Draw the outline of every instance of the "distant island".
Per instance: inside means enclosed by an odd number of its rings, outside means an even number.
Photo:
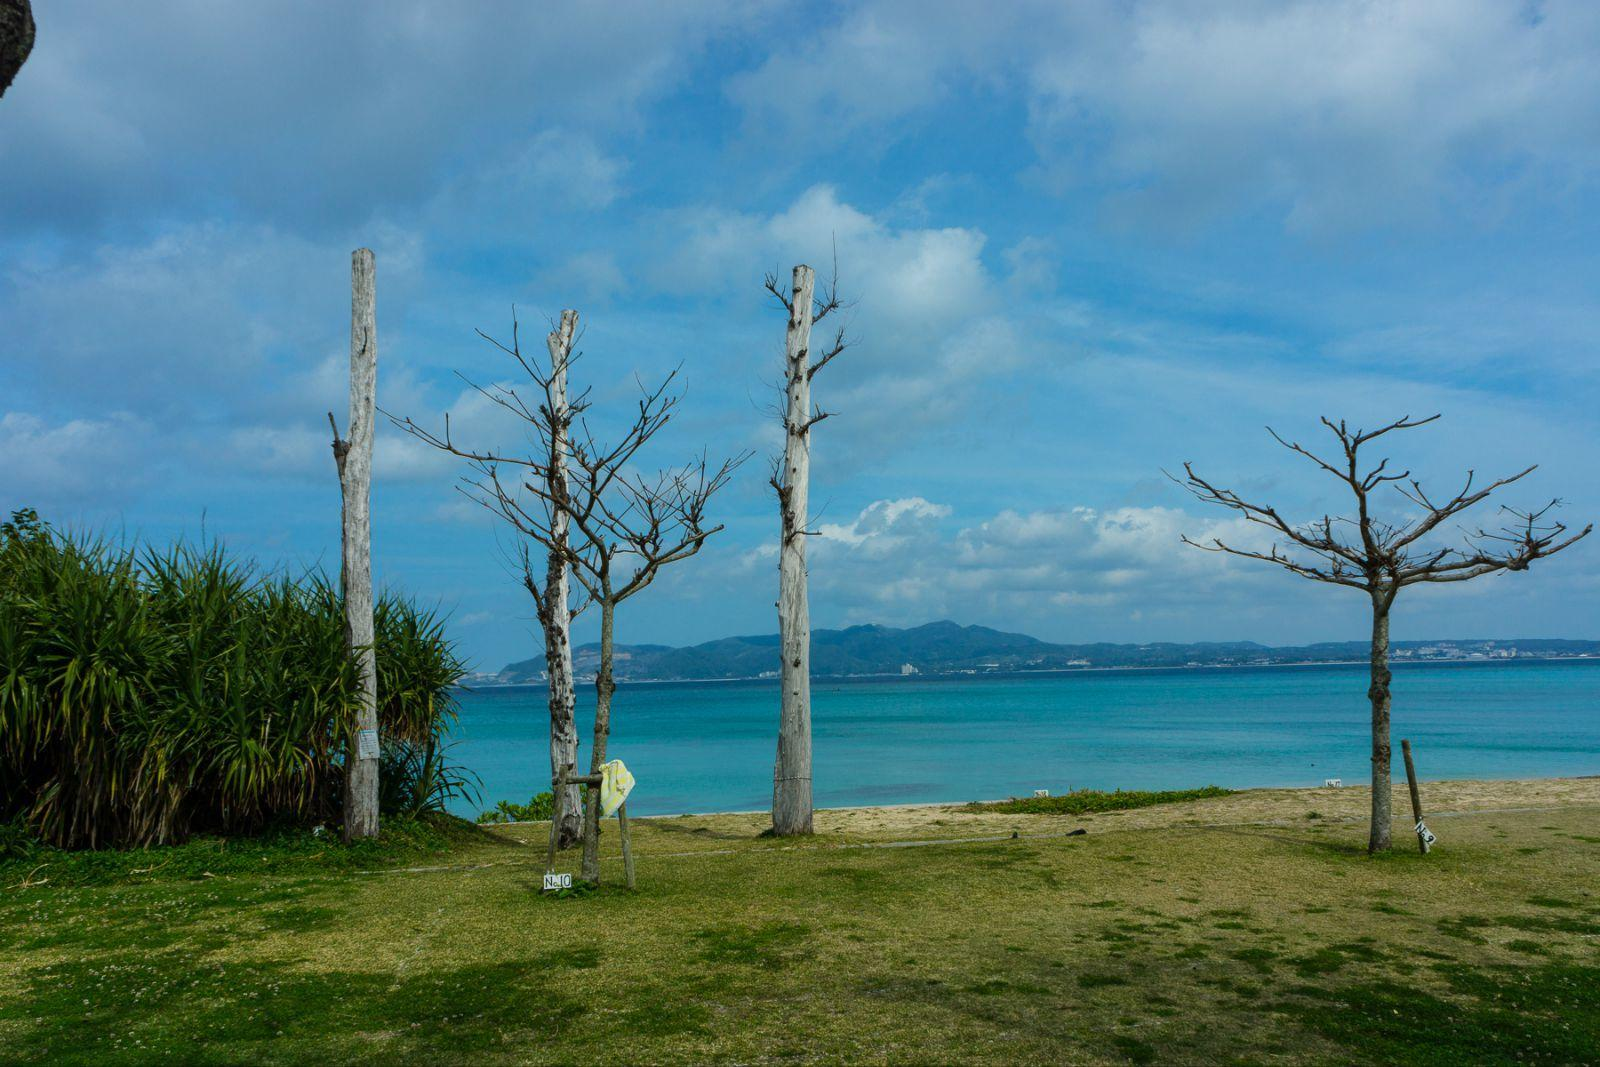
[[[1055,644],[1017,633],[941,621],[909,629],[870,625],[812,632],[812,670],[817,677],[938,676],[1105,668],[1259,666],[1366,661],[1367,641],[1331,642],[1277,648],[1252,642]],[[686,647],[658,645],[617,645],[616,678],[628,681],[732,680],[777,677],[778,634],[730,637]],[[1521,658],[1600,658],[1600,641],[1556,639],[1448,640],[1394,642],[1391,655],[1395,661],[1506,660]],[[544,680],[543,656],[509,664],[498,672],[468,675],[466,685],[530,685]],[[580,677],[593,677],[599,646],[590,644],[575,649],[575,669]]]

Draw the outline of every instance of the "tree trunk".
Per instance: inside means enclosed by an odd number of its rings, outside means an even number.
[[[552,780],[564,767],[575,765],[578,757],[572,651],[570,633],[569,570],[564,551],[552,548],[549,553],[542,615],[549,691],[550,731],[550,757]],[[550,474],[552,495],[565,501],[567,485],[564,450],[568,419],[567,372],[578,316],[576,311],[564,310],[558,327],[547,339],[551,363],[551,426]],[[568,848],[579,840],[583,821],[579,786],[567,785],[560,807],[563,816],[557,830],[558,848]],[[564,549],[568,540],[569,516],[557,507],[551,518],[551,538]]]
[[[342,494],[342,547],[341,578],[348,652],[357,665],[359,695],[356,721],[346,753],[344,840],[374,837],[378,831],[378,772],[377,695],[370,546],[370,497],[374,428],[377,346],[375,312],[375,266],[373,253],[364,247],[352,253],[352,305],[348,441],[335,444]]]
[[[1371,708],[1372,771],[1371,786],[1371,820],[1369,842],[1369,854],[1387,850],[1391,847],[1392,806],[1390,721],[1391,703],[1391,672],[1389,666],[1389,615],[1393,595],[1386,590],[1375,590],[1373,594],[1373,620],[1370,656],[1371,674],[1369,697]]]
[[[600,600],[601,626],[599,665],[596,676],[596,704],[593,742],[591,751],[590,774],[599,774],[606,758],[611,702],[614,691],[613,664],[614,605],[610,601],[608,588],[605,597]],[[591,786],[586,793],[588,802],[585,806],[584,843],[581,871],[583,880],[596,883],[600,880],[599,848],[600,789]]]
[[[806,562],[809,481],[810,355],[809,348],[813,314],[814,272],[802,264],[793,269],[791,312],[787,329],[785,374],[787,399],[785,445],[779,492],[781,520],[779,614],[781,665],[781,710],[772,804],[773,832],[781,836],[813,833],[812,761],[809,656],[810,633]]]

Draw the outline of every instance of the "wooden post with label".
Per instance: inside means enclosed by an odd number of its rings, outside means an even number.
[[[1432,835],[1424,824],[1417,777],[1414,766],[1410,743],[1408,739],[1402,739],[1402,749],[1419,847],[1421,854],[1428,855]]]
[[[552,784],[553,806],[545,872],[553,873],[563,814],[563,798],[566,788],[566,778],[571,765],[558,770]]]

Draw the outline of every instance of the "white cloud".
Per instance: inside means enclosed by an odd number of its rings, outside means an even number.
[[[643,106],[675,85],[708,42],[767,18],[767,2],[695,0],[667,5],[634,0],[598,7],[580,4],[500,5],[468,14],[413,0],[368,7],[301,1],[267,10],[190,4],[168,7],[101,2],[63,7],[7,100],[7,136],[0,140],[0,168],[9,185],[0,207],[0,229],[91,227],[122,211],[163,216],[177,208],[220,204],[287,229],[324,228],[424,202],[442,181],[482,164],[482,145],[537,145],[543,129],[628,130],[640,122]],[[559,168],[562,181],[594,176],[608,164],[576,138],[532,168]],[[571,183],[565,187],[591,200],[615,194],[613,173],[587,193]]]
[[[234,468],[304,480],[331,479],[336,471],[331,451],[331,428],[309,421],[296,426],[249,426],[233,432],[228,439],[230,457]],[[376,481],[446,481],[455,473],[464,470],[464,464],[447,454],[386,425],[379,426],[373,452],[373,474]],[[341,417],[341,434],[348,431]]]
[[[786,142],[806,147],[868,129],[875,133],[889,126],[902,133],[907,115],[937,115],[938,109],[949,106],[960,90],[1002,79],[1010,57],[1038,47],[1028,36],[1055,21],[1050,4],[979,5],[963,2],[887,0],[844,7],[837,23],[801,35],[795,46],[774,52],[756,68],[728,80],[728,96],[744,110],[748,130],[780,129]]]
[[[865,314],[885,320],[887,327],[913,329],[918,337],[943,329],[993,302],[992,282],[980,257],[987,239],[979,230],[958,227],[936,228],[895,227],[841,200],[835,187],[823,184],[806,189],[791,205],[765,217],[708,208],[681,214],[674,220],[681,235],[658,276],[663,287],[680,292],[747,285],[777,264],[809,263],[817,270],[819,285],[828,282],[837,251],[841,293]]]
[[[493,141],[481,151],[482,158],[473,166],[444,183],[420,207],[420,215],[431,226],[451,234],[453,244],[470,238],[486,242],[509,241],[515,244],[538,240],[554,215],[592,219],[623,196],[626,161],[604,151],[592,136],[555,127],[505,144]]]
[[[1054,188],[1087,188],[1125,212],[1159,224],[1192,225],[1222,213],[1265,214],[1296,230],[1323,233],[1426,218],[1442,207],[1456,208],[1481,226],[1501,211],[1496,190],[1533,188],[1555,196],[1590,178],[1600,146],[1600,7],[1578,0],[1522,5],[1490,0],[1448,0],[1395,4],[1350,0],[1243,0],[1206,4],[1145,2],[1120,5],[1013,4],[999,8],[878,0],[850,7],[833,24],[729,83],[751,129],[801,143],[857,137],[867,144],[937,129],[945,112],[1008,90],[1026,101],[1041,176]]]
[[[971,383],[981,375],[996,376],[1018,366],[1028,346],[1023,318],[1002,306],[1002,291],[983,259],[987,236],[973,227],[900,227],[841,200],[834,187],[817,184],[785,208],[765,216],[709,209],[683,213],[673,219],[678,234],[653,277],[670,292],[748,292],[753,282],[778,264],[810,263],[818,272],[818,286],[829,283],[835,252],[839,267],[839,292],[849,305],[818,326],[814,347],[832,340],[832,331],[842,325],[852,347],[819,378],[814,397],[823,408],[846,416],[818,431],[826,437],[842,435],[863,454],[902,443],[915,433],[948,422],[955,408],[983,406]]]
[[[886,555],[905,543],[914,533],[951,514],[949,506],[933,504],[919,496],[893,500],[880,500],[864,508],[853,521],[843,524],[820,523],[815,527],[822,540],[837,542],[872,556]]]
[[[811,581],[817,612],[843,620],[912,624],[941,616],[1046,633],[1089,635],[1111,629],[1122,632],[1131,611],[1155,621],[1206,614],[1225,630],[1229,614],[1252,619],[1260,612],[1263,591],[1271,589],[1274,604],[1303,602],[1307,596],[1291,580],[1236,559],[1200,551],[1180,542],[1182,533],[1201,540],[1219,536],[1235,545],[1262,548],[1269,542],[1260,528],[1227,514],[1205,515],[1162,506],[1022,510],[1007,509],[981,521],[950,530],[951,508],[917,497],[869,504],[851,523],[823,527],[812,554]]]
[[[1031,71],[1035,139],[1048,165],[1069,181],[1092,180],[1142,190],[1130,197],[1170,217],[1192,217],[1226,209],[1278,211],[1291,229],[1314,230],[1404,220],[1433,211],[1436,198],[1511,181],[1540,165],[1587,164],[1600,146],[1592,132],[1600,111],[1600,69],[1592,60],[1600,22],[1592,5],[1549,4],[1537,10],[1486,0],[1399,4],[1307,2],[1285,4],[1143,5],[1115,35],[1041,58]]]
[[[99,493],[101,500],[117,499],[146,480],[152,442],[149,424],[125,412],[98,419],[73,419],[54,423],[29,412],[7,412],[0,416],[0,454],[6,458],[0,470],[0,510],[35,504],[81,503],[82,496]]]
[[[0,371],[21,376],[20,388],[73,397],[84,403],[134,406],[150,416],[171,414],[177,405],[192,406],[184,416],[203,419],[221,416],[240,398],[258,406],[275,398],[300,403],[302,387],[322,385],[337,372],[327,369],[348,342],[349,255],[356,242],[335,238],[314,242],[258,225],[232,228],[213,223],[193,223],[164,230],[141,242],[102,245],[80,258],[42,254],[10,263],[0,277],[0,308],[16,353]],[[376,226],[366,237],[378,253],[381,316],[405,300],[416,282],[421,256],[418,237]],[[379,340],[386,355],[394,339],[386,334]],[[318,377],[307,379],[306,366],[317,366]]]

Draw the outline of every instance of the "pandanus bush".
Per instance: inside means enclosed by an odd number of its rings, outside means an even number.
[[[343,783],[341,763],[357,689],[346,653],[338,590],[324,575],[263,574],[217,547],[132,548],[52,530],[29,511],[0,526],[0,822],[21,819],[39,838],[62,847],[151,844],[181,840],[196,832],[242,833],[287,820],[318,821],[338,817]],[[467,784],[444,760],[444,738],[456,712],[451,692],[463,669],[436,613],[388,593],[375,606],[385,803],[390,812],[413,814],[441,807]]]

